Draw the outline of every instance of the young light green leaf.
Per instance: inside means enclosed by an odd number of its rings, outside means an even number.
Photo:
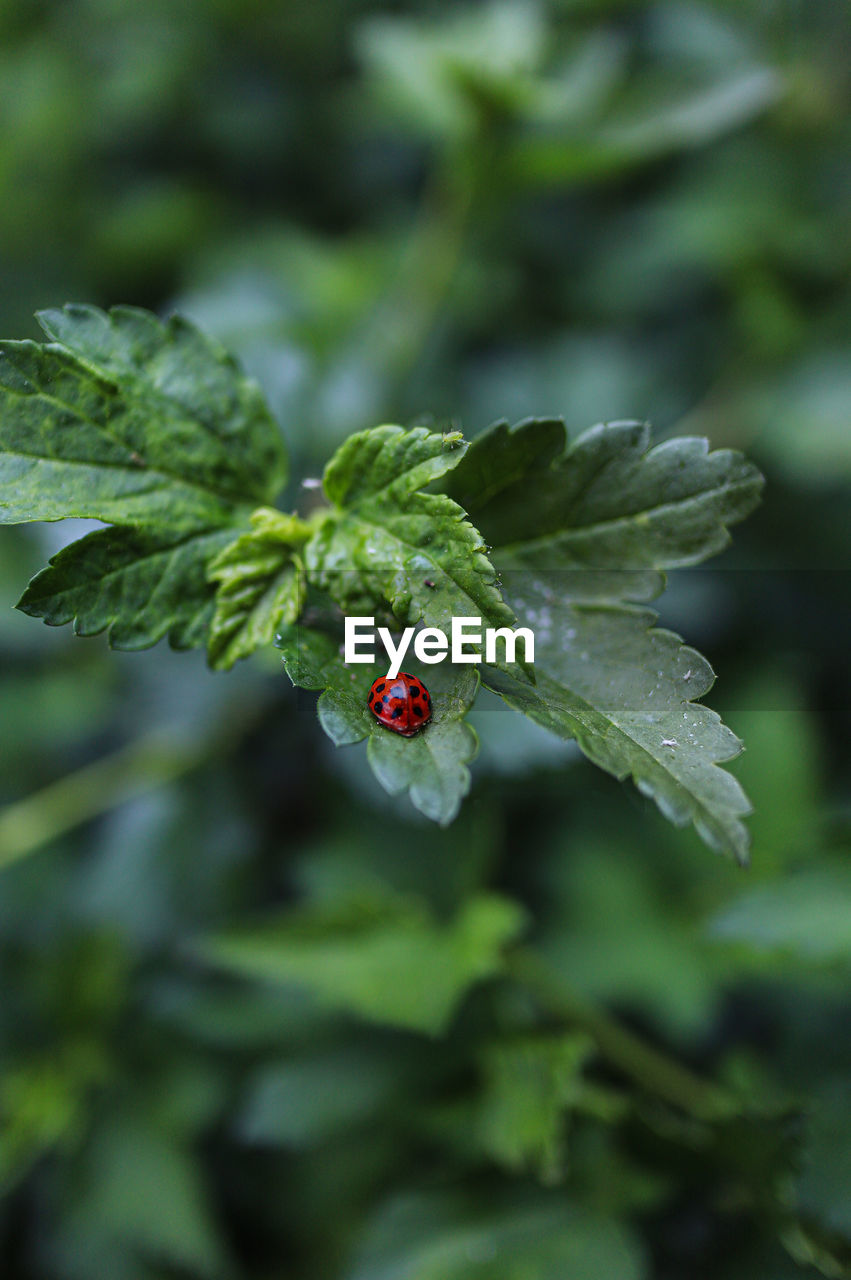
[[[385,673],[386,662],[348,666],[342,662],[338,636],[301,625],[284,628],[276,642],[283,651],[286,669],[294,684],[307,689],[322,689],[317,711],[324,730],[338,747],[367,740],[367,759],[377,779],[391,795],[407,791],[414,806],[426,816],[444,826],[453,820],[471,784],[467,766],[477,751],[477,736],[464,719],[476,696],[479,676],[471,666],[454,668],[447,664],[422,669],[416,661],[405,663],[410,673],[421,675],[431,692],[433,720],[415,736],[407,739],[381,726],[367,709],[367,696],[372,682]]]
[[[738,780],[717,765],[738,755],[742,744],[713,711],[694,701],[708,691],[715,679],[708,662],[671,632],[654,628],[655,613],[630,605],[576,604],[560,596],[559,575],[526,577],[521,587],[507,593],[521,620],[537,627],[537,685],[532,688],[493,668],[483,668],[483,682],[513,706],[562,737],[573,738],[592,761],[621,780],[631,775],[640,791],[652,798],[666,817],[678,826],[691,822],[709,846],[746,863],[749,841],[742,819],[751,809]]]
[[[482,1057],[483,1090],[478,1102],[476,1121],[477,1140],[482,1149],[499,1164],[515,1174],[531,1168],[544,1182],[557,1182],[564,1173],[566,1112],[578,1103],[586,1086],[582,1078],[582,1070],[593,1049],[593,1042],[581,1032],[557,1036],[538,1036],[497,1043],[487,1048]]]
[[[173,648],[182,649],[204,646],[213,611],[214,587],[208,580],[209,564],[232,541],[237,530],[229,528],[196,533],[172,534],[129,528],[109,528],[92,533],[62,549],[30,583],[16,607],[31,616],[43,618],[48,625],[59,626],[73,620],[75,635],[94,636],[108,628],[108,643],[115,649],[139,649],[151,646],[167,635]]]
[[[119,307],[107,315],[93,308],[74,306],[40,316],[43,327],[59,343],[0,342],[0,523],[82,516],[125,525],[143,525],[178,531],[198,530],[230,522],[247,507],[272,501],[286,478],[286,458],[280,433],[255,385],[246,379],[223,350],[177,316],[165,326],[147,312]]]
[[[398,621],[407,626],[419,622],[448,631],[453,616],[481,617],[487,627],[512,626],[515,617],[504,601],[480,534],[466,519],[462,508],[444,494],[423,493],[420,487],[439,478],[458,464],[466,449],[457,433],[446,437],[420,428],[408,432],[397,426],[383,426],[354,435],[341,448],[326,469],[324,487],[335,508],[305,548],[305,562],[315,584],[333,596],[347,612],[375,611],[386,601]]]
[[[474,440],[456,471],[441,483],[446,492],[462,504],[493,548],[497,568],[601,570],[623,572],[658,570],[694,564],[722,550],[729,541],[728,527],[748,515],[758,502],[764,481],[757,469],[735,450],[709,451],[706,439],[679,437],[650,448],[650,429],[645,423],[627,422],[601,424],[578,437],[563,456],[550,463],[551,422],[524,421],[509,431],[502,422]],[[624,584],[645,591],[651,582],[624,578]]]
[[[282,623],[294,623],[304,603],[305,588],[303,569],[295,550],[309,537],[309,528],[296,517],[261,507],[251,517],[252,529],[228,545],[209,566],[209,578],[218,584],[215,615],[210,626],[208,649],[210,665],[217,669],[230,669],[238,659],[247,657],[261,647],[271,644]]]
[[[457,466],[468,447],[460,432],[437,434],[420,427],[407,431],[395,425],[383,425],[354,434],[343,443],[325,468],[323,487],[329,500],[339,508],[355,506],[358,502],[384,496],[402,498],[429,483]]]
[[[434,920],[417,899],[386,897],[291,912],[278,921],[214,937],[200,944],[200,955],[218,967],[249,978],[305,986],[323,1003],[371,1021],[434,1035],[442,1034],[465,993],[477,983],[503,971],[502,949],[517,937],[525,922],[523,910],[511,900],[492,894],[481,894],[467,902],[447,924]]]

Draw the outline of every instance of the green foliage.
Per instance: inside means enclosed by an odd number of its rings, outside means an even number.
[[[379,602],[386,602],[400,626],[423,623],[450,631],[452,616],[481,616],[485,626],[510,625],[515,619],[502,598],[480,534],[465,518],[464,510],[444,495],[422,492],[423,487],[457,466],[463,454],[461,433],[437,434],[418,428],[408,432],[386,425],[352,436],[329,463],[324,478],[324,490],[335,507],[305,549],[305,563],[314,582],[334,597],[347,612],[358,613]]]
[[[184,320],[175,318],[166,326],[138,308],[115,308],[108,316],[91,307],[71,306],[38,316],[51,343],[9,342],[0,346],[0,455],[4,493],[0,514],[3,523],[82,516],[125,525],[143,525],[184,532],[228,523],[249,504],[273,500],[287,477],[282,442],[258,388],[243,378],[225,352]]]
[[[286,669],[295,686],[322,691],[317,710],[322,727],[337,747],[368,740],[367,757],[375,776],[390,794],[409,791],[412,803],[422,813],[444,826],[452,821],[471,785],[467,765],[477,752],[477,736],[464,718],[475,698],[479,682],[475,668],[442,666],[426,670],[416,661],[407,663],[410,673],[426,678],[432,695],[433,719],[427,730],[408,740],[381,727],[366,706],[371,684],[385,673],[383,662],[347,667],[340,658],[341,637],[338,629],[330,633],[298,624],[282,630],[276,642],[283,649]]]
[[[560,736],[573,738],[592,761],[620,779],[631,776],[641,792],[653,798],[666,817],[679,826],[691,821],[709,846],[746,862],[749,838],[740,818],[750,811],[748,802],[737,780],[716,765],[737,755],[742,745],[715,713],[696,701],[710,689],[715,678],[707,662],[672,632],[653,628],[657,615],[634,606],[563,601],[559,576],[543,574],[524,579],[509,596],[522,620],[539,626],[538,683],[533,689],[497,672],[486,671],[483,680],[509,703]]]
[[[318,705],[321,724],[338,747],[368,739],[368,764],[389,793],[409,792],[416,809],[442,824],[452,821],[468,788],[476,738],[464,721],[479,683],[467,670],[430,679],[437,697],[433,722],[411,741],[401,741],[370,718],[364,697],[381,668],[349,670],[340,658],[332,613],[330,632],[299,621],[312,588],[346,612],[390,618],[397,626],[424,624],[450,631],[453,617],[480,617],[485,627],[511,626],[519,618],[537,632],[539,683],[529,662],[502,663],[485,682],[512,706],[564,738],[575,738],[588,757],[621,779],[629,776],[678,825],[691,821],[709,845],[745,861],[748,841],[740,819],[749,807],[739,785],[715,766],[737,754],[741,745],[712,712],[693,704],[713,683],[706,661],[670,633],[652,629],[653,615],[619,603],[662,590],[661,569],[697,562],[726,545],[729,524],[749,514],[763,484],[757,470],[732,450],[709,453],[705,440],[673,440],[648,451],[649,428],[631,423],[595,427],[565,451],[564,425],[556,419],[495,426],[469,448],[460,434],[385,425],[354,434],[325,467],[324,492],[331,505],[306,521],[262,506],[253,510],[249,531],[242,501],[202,515],[176,491],[173,531],[156,506],[138,509],[129,495],[124,517],[100,501],[103,477],[121,468],[116,460],[86,470],[49,498],[51,516],[89,514],[117,521],[119,528],[96,533],[62,551],[29,586],[19,607],[55,626],[73,619],[78,635],[107,631],[114,647],[140,648],[166,635],[176,648],[206,644],[211,666],[225,669],[272,641],[278,630],[293,683],[324,691]],[[233,490],[272,496],[284,475],[284,451],[255,388],[197,331],[176,319],[167,329],[141,311],[73,307],[41,317],[47,333],[65,345],[6,344],[37,363],[60,360],[81,387],[76,423],[122,445],[145,472],[161,458],[162,473],[200,478],[205,496]],[[67,448],[68,422],[57,414],[56,389],[39,394],[32,373],[23,390],[10,390],[11,434],[0,440],[9,478],[31,436],[47,456]],[[7,510],[7,520],[44,517],[39,488],[49,481],[37,473]],[[469,515],[480,522],[509,581],[501,584]],[[565,579],[541,581],[538,569],[565,570]],[[460,499],[428,490],[439,482]]]
[[[44,399],[53,388],[124,428],[199,420],[172,399],[199,352],[176,335],[168,407],[146,376],[165,356],[108,373],[111,323],[75,313],[90,354],[50,341],[41,394],[2,394],[0,433],[50,420],[75,458],[0,459],[6,517],[40,472],[42,509],[80,510],[80,477],[111,509],[109,529],[35,523],[0,528],[0,595],[9,602],[52,556],[38,592],[51,614],[124,641],[207,644],[218,613],[221,660],[263,645],[226,676],[168,649],[117,654],[0,608],[0,1173],[0,1270],[5,1280],[193,1280],[219,1276],[251,1280],[698,1278],[773,1280],[850,1275],[848,1135],[851,1026],[845,929],[851,761],[848,286],[849,6],[829,0],[423,4],[420,0],[189,4],[43,0],[0,10],[0,333],[39,339],[29,317],[52,298],[128,299],[162,316],[177,310],[239,358],[274,415],[263,448],[205,440],[226,470],[223,488],[206,486],[219,464],[173,473],[160,440],[159,491],[117,443]],[[621,627],[631,662],[591,675],[576,646],[568,685],[593,696],[599,731],[575,727],[618,773],[637,744],[603,727],[610,716],[640,735],[663,657],[665,692],[687,712],[702,705],[643,607],[659,596],[660,622],[710,656],[720,678],[707,699],[749,748],[732,766],[753,804],[751,867],[741,873],[581,757],[580,749],[482,687],[454,729],[447,788],[423,779],[444,814],[466,788],[474,725],[481,739],[469,796],[446,828],[375,783],[368,762],[373,738],[401,771],[421,750],[345,710],[339,603],[308,582],[297,626],[304,653],[332,639],[319,715],[341,738],[366,725],[362,743],[338,751],[315,727],[315,693],[294,692],[268,642],[309,536],[351,518],[362,497],[326,503],[319,477],[337,449],[374,422],[418,425],[448,438],[461,423],[471,445],[435,450],[458,465],[412,493],[443,493],[467,512],[506,606],[544,637],[554,608],[523,585],[556,585],[560,619],[612,644]],[[358,902],[399,919],[399,946],[423,957],[416,975],[395,946],[358,991],[371,1011],[449,952],[460,920],[493,895],[528,924],[496,948],[493,975],[464,984],[438,1034],[381,1021],[305,979],[257,980],[198,959],[206,940],[318,920],[309,960],[348,992],[339,925]],[[698,712],[702,765],[681,784],[664,769],[652,782],[688,809],[720,774],[708,747],[732,740]],[[207,376],[224,378],[215,428],[252,416],[236,370],[212,357]],[[549,640],[524,687],[530,698],[568,661]],[[732,530],[756,489],[740,449],[768,474],[759,517]],[[562,500],[593,454],[607,479],[583,478],[595,510]],[[454,694],[448,664],[423,672],[439,711]],[[273,493],[274,463],[284,434],[293,489]],[[663,488],[678,485],[677,457],[695,482],[666,513]],[[258,536],[250,515],[275,506],[280,538]],[[362,603],[392,628],[393,607],[376,589]],[[738,840],[733,793],[712,814]],[[169,326],[139,319],[131,347]],[[305,526],[289,541],[280,523],[296,506]],[[484,429],[546,413],[545,425]]]
[[[38,316],[51,343],[9,342],[0,351],[0,523],[87,516],[118,526],[66,547],[30,585],[20,602],[21,609],[56,626],[73,619],[77,634],[92,635],[109,628],[109,642],[118,648],[142,648],[167,635],[176,648],[205,645],[211,621],[214,590],[207,579],[211,561],[232,541],[257,501],[273,500],[287,476],[282,441],[258,388],[244,377],[219,345],[176,316],[166,326],[139,308],[115,308],[107,315],[92,307],[70,306]]]
[[[295,622],[304,605],[305,592],[302,567],[293,552],[310,536],[302,522],[274,510],[259,508],[251,517],[252,530],[233,541],[209,564],[207,577],[218,584],[215,614],[210,625],[208,651],[211,667],[229,669],[239,658],[248,657],[258,649],[271,644],[280,624]]]
[[[841,863],[803,870],[776,884],[764,885],[742,895],[712,922],[711,933],[713,937],[729,942],[738,942],[758,952],[793,953],[801,960],[814,963],[847,962],[851,959],[851,921],[848,910],[851,893],[851,877],[846,866]]]
[[[631,422],[602,424],[579,436],[565,452],[564,426],[555,420],[530,420],[512,428],[501,422],[477,438],[447,482],[448,491],[463,505],[495,550],[499,568],[576,569],[624,571],[673,568],[697,563],[722,550],[729,542],[728,526],[751,514],[764,485],[759,471],[735,450],[708,451],[708,441],[689,438],[671,439],[651,449],[649,425]],[[621,591],[630,597],[630,577],[623,575]],[[592,588],[579,587],[577,594],[584,600]]]
[[[523,914],[513,902],[492,894],[472,898],[449,923],[437,922],[416,901],[386,896],[286,916],[283,920],[209,939],[202,945],[201,954],[216,966],[244,976],[283,983],[304,985],[327,1004],[375,1022],[437,1035],[444,1031],[464,994],[475,984],[502,971],[501,949],[516,937],[524,923]]]
[[[346,1280],[365,1280],[375,1274],[393,1280],[415,1275],[421,1280],[545,1280],[566,1274],[577,1280],[591,1280],[603,1274],[615,1280],[641,1280],[647,1273],[644,1259],[630,1232],[619,1228],[602,1216],[574,1212],[570,1207],[543,1199],[502,1209],[498,1206],[457,1205],[438,1196],[401,1199],[390,1205],[369,1234],[362,1253]]]
[[[482,1149],[496,1162],[514,1173],[530,1168],[544,1182],[560,1181],[564,1176],[565,1156],[564,1126],[566,1113],[582,1106],[592,1091],[582,1078],[582,1068],[593,1051],[593,1042],[582,1033],[557,1036],[524,1038],[515,1043],[501,1041],[483,1052],[482,1071],[484,1079],[476,1122],[477,1137]]]
[[[90,637],[108,629],[109,646],[118,649],[145,649],[166,636],[174,648],[183,649],[204,646],[212,624],[213,596],[208,578],[209,566],[222,550],[233,544],[233,529],[217,529],[186,534],[157,533],[147,529],[129,527],[95,532],[61,550],[28,585],[17,607],[32,617],[41,617],[51,627],[73,621],[75,634]]]

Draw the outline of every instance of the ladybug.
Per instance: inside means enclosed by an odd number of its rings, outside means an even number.
[[[430,695],[420,679],[401,671],[395,678],[385,677],[377,679],[372,685],[367,701],[368,707],[383,726],[403,736],[413,736],[429,722],[432,716]]]

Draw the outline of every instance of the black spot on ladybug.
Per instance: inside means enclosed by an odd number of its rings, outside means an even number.
[[[419,718],[423,718],[423,712],[422,708],[418,705],[414,705],[412,709],[415,716]]]
[[[412,697],[417,698],[420,696],[420,689],[416,686],[412,686],[410,690]]]
[[[398,719],[403,713],[403,706],[398,706],[391,712],[392,719]]]
[[[380,682],[375,687],[375,691],[378,695],[383,692],[385,687],[385,682]]]

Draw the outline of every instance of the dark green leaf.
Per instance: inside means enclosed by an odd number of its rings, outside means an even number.
[[[233,539],[238,530],[228,529],[172,535],[131,528],[110,528],[95,532],[61,550],[29,584],[17,607],[31,616],[41,617],[53,627],[73,620],[75,635],[93,636],[108,628],[109,645],[120,650],[148,648],[167,634],[172,647],[183,649],[204,646],[213,611],[214,588],[208,579],[208,565]]]
[[[94,1136],[88,1155],[86,1174],[79,1192],[86,1211],[87,1226],[110,1241],[128,1243],[141,1253],[166,1259],[191,1274],[215,1277],[232,1274],[211,1208],[201,1172],[190,1151],[173,1135],[157,1130],[148,1117],[140,1116],[126,1119],[113,1113],[110,1125]]]
[[[809,1120],[802,1171],[797,1186],[798,1203],[801,1210],[827,1232],[834,1233],[844,1241],[846,1265],[851,1264],[851,1089],[847,1077],[824,1081]]]
[[[502,422],[474,440],[457,470],[442,483],[448,493],[462,504],[495,550],[494,557],[499,568],[602,570],[625,574],[620,590],[631,598],[645,598],[653,579],[631,578],[632,571],[656,570],[694,564],[723,549],[729,541],[728,526],[744,518],[757,503],[763,483],[760,473],[735,450],[709,451],[705,439],[675,438],[651,448],[649,426],[633,422],[602,424],[581,435],[560,459],[549,465],[555,443],[554,423],[531,420],[508,430]]]
[[[44,329],[60,343],[7,342],[0,344],[0,523],[79,516],[185,532],[229,522],[239,509],[274,499],[286,476],[286,459],[280,434],[257,387],[246,379],[223,350],[179,317],[164,325],[144,311],[118,307],[107,315],[93,308],[74,306],[40,316]]]

